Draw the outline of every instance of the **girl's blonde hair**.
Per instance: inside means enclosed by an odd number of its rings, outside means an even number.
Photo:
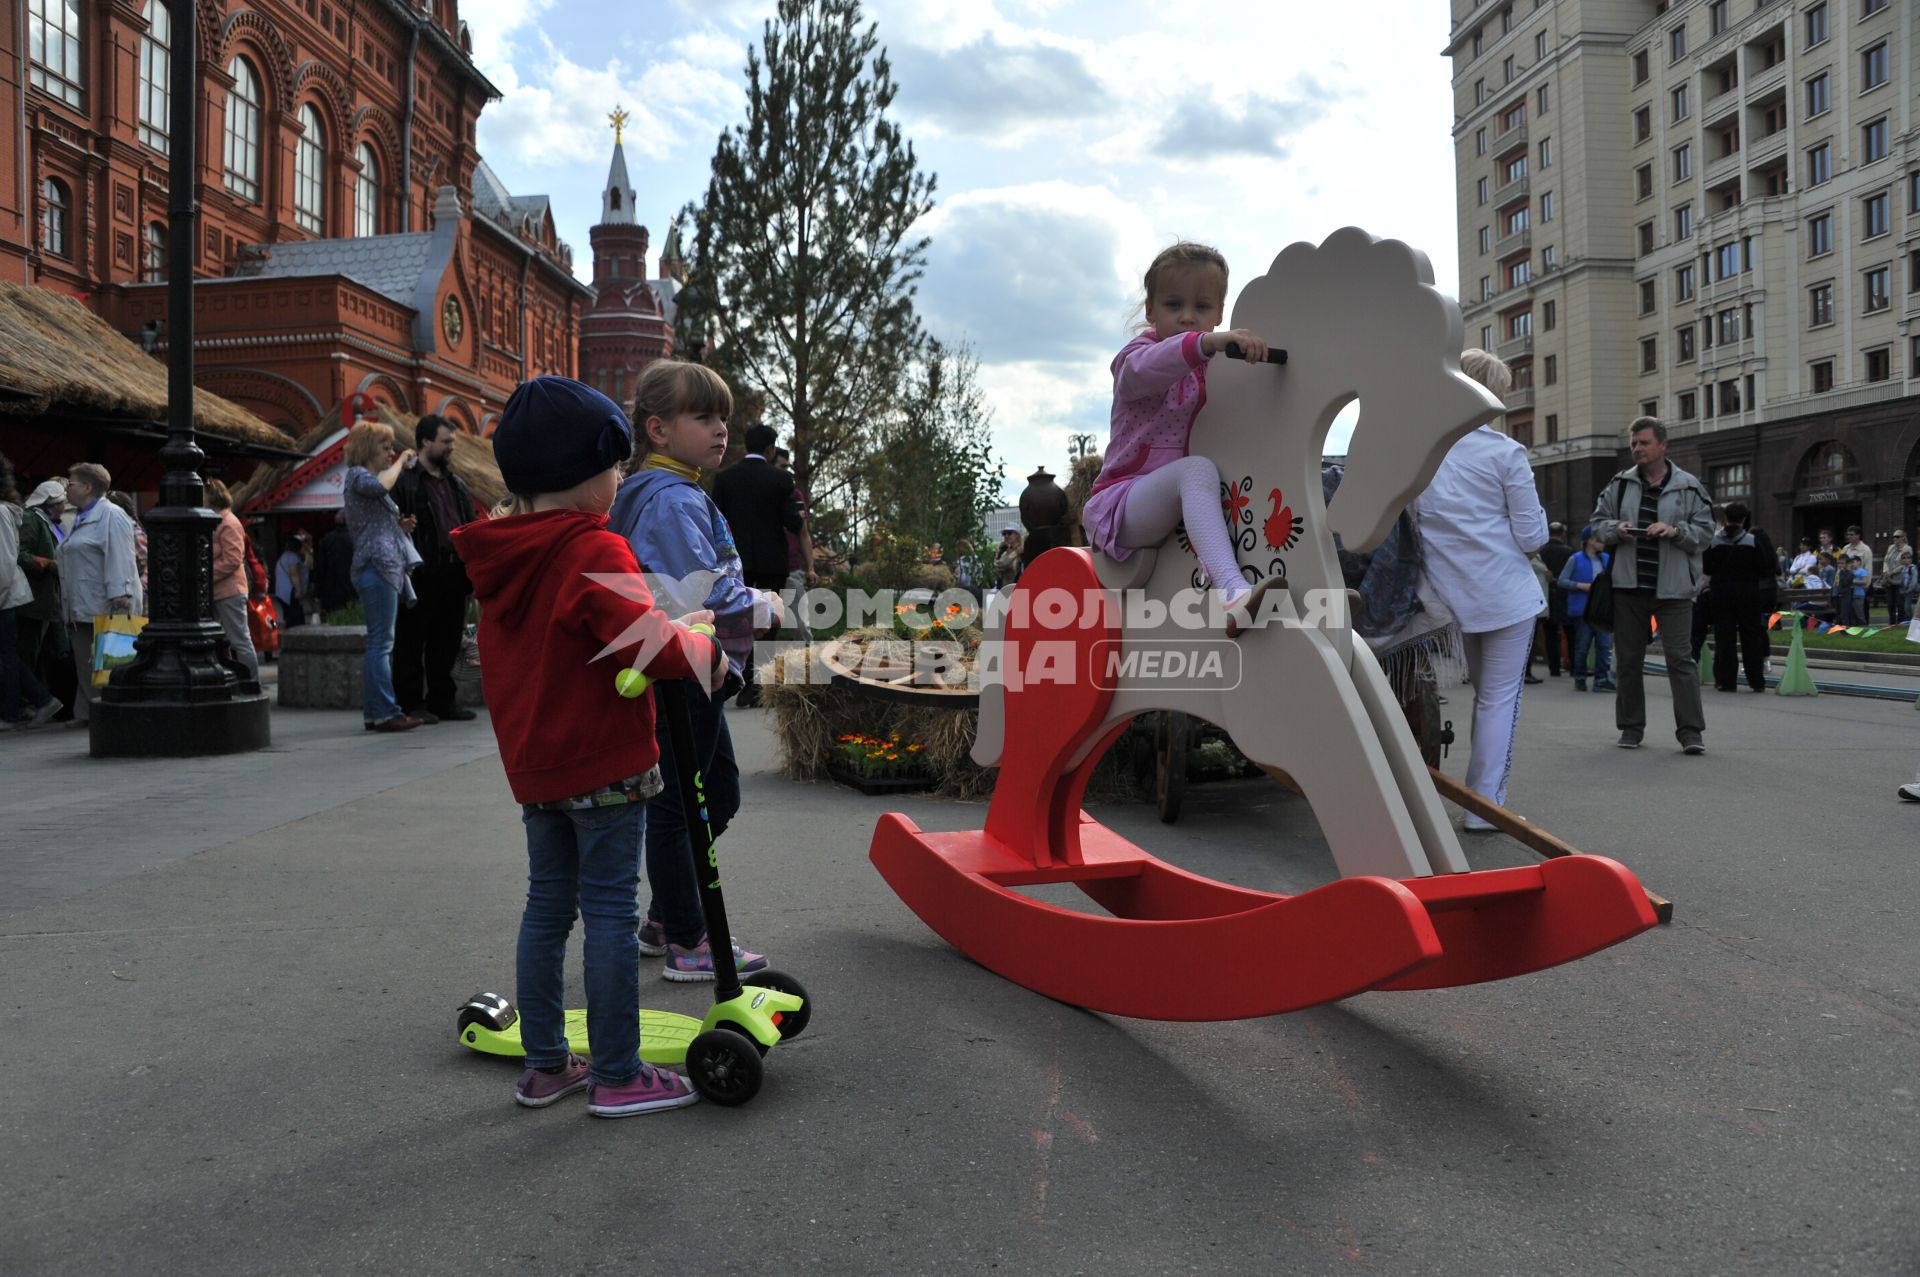
[[[384,462],[389,447],[396,441],[392,427],[382,422],[375,421],[356,424],[348,434],[344,459],[347,466],[365,466],[370,469],[375,468],[368,464],[378,458]],[[379,469],[386,469],[384,463]]]
[[[1509,367],[1496,356],[1481,348],[1468,348],[1461,353],[1461,368],[1464,373],[1503,399],[1511,388],[1512,376]]]
[[[1162,276],[1166,271],[1199,267],[1210,267],[1218,270],[1221,276],[1223,294],[1229,279],[1228,265],[1223,255],[1216,248],[1191,241],[1179,241],[1160,252],[1149,266],[1143,278],[1143,294],[1135,312],[1135,328],[1143,330],[1148,326],[1144,318],[1146,306],[1151,299]]]
[[[679,360],[661,359],[649,364],[638,379],[631,415],[634,431],[632,462],[635,466],[654,450],[644,425],[651,416],[666,420],[685,413],[714,413],[730,419],[733,409],[733,397],[725,381],[712,369],[704,365]]]

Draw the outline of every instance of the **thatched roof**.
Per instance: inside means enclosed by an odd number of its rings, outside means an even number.
[[[492,441],[457,430],[451,467],[467,485],[477,508],[483,512],[508,496],[494,459]],[[262,464],[246,482],[233,489],[235,508],[244,508],[255,498],[270,491],[292,472],[297,463]],[[336,405],[315,427],[292,445],[295,449],[310,456],[341,429],[341,405]],[[377,408],[378,419],[392,427],[401,447],[411,447],[417,415],[397,411],[381,404]]]
[[[58,413],[120,417],[145,422],[164,422],[167,418],[168,370],[97,315],[69,297],[42,288],[0,281],[0,415],[37,417]],[[195,391],[195,429],[236,442],[283,449],[290,444],[285,434],[240,407],[202,388]]]

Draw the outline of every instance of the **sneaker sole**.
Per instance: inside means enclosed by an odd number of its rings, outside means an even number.
[[[676,982],[710,982],[716,978],[713,971],[687,971],[677,970],[670,965],[663,968],[663,976],[666,980]],[[737,973],[740,979],[747,980],[768,968],[763,964],[756,967],[739,969]]]
[[[547,1107],[563,1099],[587,1089],[590,1080],[584,1078],[577,1083],[566,1087],[548,1096],[536,1098],[527,1096],[516,1088],[514,1097],[517,1103],[524,1107],[535,1108]]]
[[[1682,746],[1682,753],[1688,755],[1703,755],[1707,752],[1706,747],[1702,744]]]
[[[700,1097],[697,1091],[690,1090],[683,1095],[667,1099],[652,1100],[622,1105],[597,1105],[590,1102],[587,1109],[591,1116],[603,1118],[618,1118],[642,1115],[650,1112],[687,1107],[698,1102]]]
[[[1634,741],[1616,741],[1617,747],[1624,749],[1637,749],[1642,747],[1643,741],[1636,740]]]
[[[653,945],[643,940],[638,940],[638,950],[641,955],[649,957],[664,957],[669,952],[665,944]]]

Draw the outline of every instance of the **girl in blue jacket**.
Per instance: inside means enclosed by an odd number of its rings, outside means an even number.
[[[637,426],[633,473],[623,482],[610,513],[610,529],[627,538],[659,604],[674,616],[708,610],[734,675],[720,695],[711,698],[689,697],[695,742],[708,800],[708,818],[718,838],[740,806],[740,782],[723,703],[739,685],[739,671],[752,658],[755,633],[779,622],[778,595],[747,588],[733,535],[724,517],[698,482],[701,469],[716,467],[725,454],[732,397],[724,381],[707,366],[660,359],[646,367],[637,386],[633,417]],[[662,720],[655,721],[665,787],[649,801],[646,830],[646,873],[654,894],[638,936],[642,954],[667,957],[663,975],[674,981],[713,980],[714,964],[694,876],[688,822],[681,808],[677,766]],[[742,976],[767,969],[767,959],[735,945],[733,957]]]

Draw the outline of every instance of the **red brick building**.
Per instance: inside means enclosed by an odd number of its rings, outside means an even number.
[[[474,149],[477,117],[498,92],[474,64],[456,0],[199,0],[196,23],[201,63],[198,140],[202,229],[196,248],[197,380],[297,437],[348,395],[363,391],[405,413],[438,412],[484,434],[514,385],[527,375],[576,372],[581,318],[592,291],[571,277],[571,251],[557,239],[546,197],[509,194]],[[159,0],[21,0],[17,15],[0,24],[0,90],[18,124],[0,131],[0,276],[75,295],[157,354],[164,353],[171,18]]]

